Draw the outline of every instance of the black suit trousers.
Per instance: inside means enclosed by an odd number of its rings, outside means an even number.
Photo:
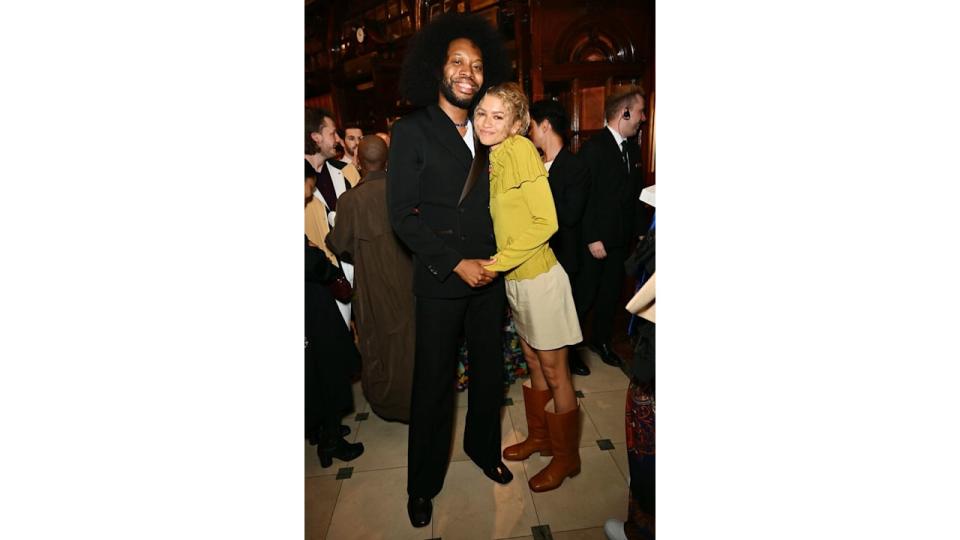
[[[451,450],[457,357],[461,335],[465,336],[469,357],[469,378],[468,405],[464,435],[464,451],[479,467],[487,468],[500,463],[501,427],[500,413],[503,401],[503,377],[504,363],[501,334],[505,304],[504,286],[501,278],[490,285],[488,290],[472,296],[457,298],[417,298],[415,361],[408,446],[408,496],[434,498],[442,488]]]
[[[614,320],[618,306],[625,273],[624,264],[628,255],[625,247],[607,247],[607,258],[601,259],[594,258],[587,247],[577,279],[578,283],[574,289],[575,303],[582,327],[586,326],[585,316],[592,306],[593,309],[592,339],[595,343],[611,343]]]

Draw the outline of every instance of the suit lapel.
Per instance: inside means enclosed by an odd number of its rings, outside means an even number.
[[[562,175],[561,171],[563,170],[564,164],[566,160],[566,156],[565,155],[567,151],[565,148],[561,148],[561,149],[558,153],[554,159],[551,169],[552,171],[556,166],[556,173],[558,173],[553,176],[558,176]],[[548,179],[550,176],[548,173]]]
[[[338,182],[342,182],[345,186],[344,192],[352,187],[350,183],[346,179],[340,170],[327,161],[326,160],[322,166],[327,168],[334,186],[334,191],[336,191],[336,186]],[[314,195],[314,199],[317,199],[324,208],[325,213],[329,213],[330,209],[320,191],[315,188]],[[336,196],[339,198],[340,194]]]
[[[457,129],[449,118],[436,104],[427,107],[427,111],[430,117],[432,127],[442,145],[459,161],[463,164],[464,168],[469,168],[473,160],[469,148],[465,142]]]
[[[622,158],[621,149],[613,135],[605,125],[600,136],[604,138],[604,148],[606,148],[611,160],[615,159],[617,163],[622,163]]]
[[[618,178],[625,179],[629,177],[623,159],[622,150],[610,130],[605,126],[602,133],[599,136],[604,138],[603,145],[609,156],[608,158],[611,163],[615,164],[615,170],[619,171]],[[632,157],[631,146],[628,139],[627,150],[627,159],[631,161]],[[634,166],[631,163],[631,168]]]
[[[331,176],[332,181],[336,192],[336,187],[340,184],[344,185],[344,192],[351,187],[349,182],[347,182],[341,170],[329,163],[325,163]],[[338,199],[342,192],[336,195]]]
[[[489,149],[481,144],[475,136],[474,140],[475,146],[475,155],[469,172],[458,202],[459,207],[473,188],[484,169],[488,168],[488,159]]]

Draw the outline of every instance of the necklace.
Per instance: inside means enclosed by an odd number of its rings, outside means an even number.
[[[453,122],[454,126],[458,127],[459,128],[465,128],[467,125],[469,120],[465,120],[462,124],[460,123]]]

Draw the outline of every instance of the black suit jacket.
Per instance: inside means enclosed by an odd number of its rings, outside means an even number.
[[[583,165],[579,157],[565,149],[561,149],[550,168],[548,178],[555,205],[559,223],[558,231],[550,238],[549,244],[566,272],[571,276],[579,270],[582,253],[581,228],[589,185],[587,169]]]
[[[421,297],[451,298],[468,296],[496,286],[503,287],[501,278],[480,289],[471,288],[451,271],[464,258],[488,258],[497,252],[489,206],[489,180],[487,167],[483,166],[473,187],[460,203],[460,198],[473,161],[470,150],[449,118],[437,105],[431,105],[408,115],[395,123],[392,129],[387,172],[387,204],[391,223],[397,235],[415,256],[414,293]],[[485,159],[487,149],[476,141],[475,148],[478,159]]]
[[[588,244],[599,240],[603,242],[606,249],[621,247],[632,249],[639,234],[639,194],[641,187],[641,169],[639,148],[632,139],[628,139],[627,150],[632,172],[628,175],[621,154],[621,150],[609,129],[605,128],[584,143],[578,155],[589,171],[590,181],[589,194],[583,221],[583,243]]]

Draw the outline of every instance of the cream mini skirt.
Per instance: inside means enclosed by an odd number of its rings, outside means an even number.
[[[547,272],[527,280],[506,280],[505,284],[507,297],[518,334],[532,347],[539,350],[552,350],[583,341],[568,276],[558,262]]]

